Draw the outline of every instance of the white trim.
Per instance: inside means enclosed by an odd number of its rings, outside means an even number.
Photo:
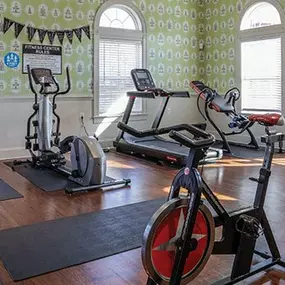
[[[72,95],[64,96],[60,96],[55,100],[60,101],[91,101],[93,100],[93,96],[91,95],[74,94]],[[18,95],[14,96],[10,95],[8,96],[0,96],[0,102],[15,102],[13,101],[29,102],[34,101],[34,97],[30,95],[26,95],[20,96]]]
[[[265,2],[270,4],[276,8],[280,15],[281,23],[281,25],[283,25],[285,21],[285,18],[284,9],[280,2],[276,0],[251,0],[244,6],[243,10],[240,15],[240,20],[239,18],[237,30],[239,31],[239,33],[246,31],[248,30],[246,30],[240,31],[241,24],[242,20],[245,15],[245,14],[249,8],[256,4]],[[254,29],[250,29],[255,31],[263,28],[258,28]],[[269,28],[271,27],[275,27],[273,26],[269,26]],[[264,28],[266,28],[265,26]]]
[[[30,157],[30,156],[29,152],[25,149],[21,147],[14,147],[12,148],[0,148],[0,160],[5,160],[14,158],[26,158]]]
[[[137,30],[128,30],[124,29],[112,28],[101,27],[100,29],[99,27],[99,34],[98,34],[100,38],[114,39],[130,40],[142,41],[143,35],[143,34],[141,31]]]
[[[239,32],[239,38],[243,41],[250,41],[252,40],[265,38],[267,39],[271,37],[278,36],[280,36],[280,34],[285,32],[285,27],[284,27],[281,25],[275,25],[277,26],[262,27],[264,28],[246,30],[242,31]]]
[[[141,27],[138,28],[144,32],[148,31],[147,30],[147,28],[145,20],[141,12],[131,1],[127,0],[108,0],[100,6],[96,13],[94,23],[94,33],[96,34],[100,33],[98,32],[100,21],[100,19],[105,10],[112,6],[124,6],[134,11],[136,15],[139,18]],[[131,15],[133,15],[132,12]]]
[[[236,28],[238,31],[238,35],[236,43],[236,81],[237,85],[241,87],[241,43],[244,42],[263,40],[276,38],[281,37],[281,60],[283,65],[281,69],[282,85],[282,89],[281,112],[283,113],[285,107],[283,103],[283,94],[285,94],[285,74],[284,70],[285,48],[285,16],[284,9],[280,2],[276,0],[250,0],[245,6],[241,14]],[[244,30],[240,30],[242,20],[246,13],[249,8],[256,4],[264,2],[269,3],[275,7],[279,13],[281,21],[281,25],[276,25],[258,28]],[[237,111],[245,115],[251,112],[247,110],[243,112],[241,108],[241,104],[242,98],[240,99],[236,105]],[[242,89],[241,92],[242,95]]]
[[[146,22],[143,15],[139,9],[132,3],[128,0],[108,0],[100,6],[96,13],[94,21],[93,32],[94,33],[93,40],[93,60],[94,64],[93,71],[93,80],[94,84],[93,89],[93,113],[94,123],[99,118],[101,118],[99,108],[99,72],[95,72],[95,68],[99,68],[99,47],[100,39],[102,38],[142,41],[142,66],[144,69],[147,65],[147,27]],[[101,27],[99,26],[101,17],[104,12],[112,6],[116,6],[127,11],[133,18],[137,26],[138,30],[132,30],[113,28]],[[143,99],[143,104],[142,106],[143,110],[142,116],[146,112],[147,104]],[[113,118],[114,116],[111,115],[107,117]]]
[[[101,124],[102,122],[107,123],[117,123],[117,122],[122,120],[123,113],[119,115],[110,115],[106,116],[102,115],[94,116],[93,119],[93,123],[96,124]],[[146,121],[148,117],[148,114],[146,113],[133,113],[130,118],[129,122],[136,121]]]

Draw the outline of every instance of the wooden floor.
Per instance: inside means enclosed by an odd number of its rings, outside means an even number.
[[[151,162],[121,154],[108,153],[108,175],[117,178],[125,177],[131,178],[132,183],[130,188],[102,191],[73,196],[66,196],[64,192],[46,193],[31,184],[0,161],[0,177],[24,196],[24,198],[0,202],[0,229],[6,229],[69,216],[73,216],[102,209],[168,196],[167,195],[171,182],[177,170],[166,166],[160,166]],[[23,281],[17,283],[23,285],[64,284],[73,285],[88,284],[105,285],[110,284],[114,285],[129,284],[137,285],[146,284],[146,275],[142,267],[140,256],[140,250],[134,250],[110,257]],[[246,178],[250,176],[256,177],[261,161],[257,159],[252,160],[230,159],[226,159],[216,164],[212,164],[204,167],[203,175],[209,184],[219,196],[225,205],[230,207],[251,202],[253,198],[256,185]],[[284,220],[285,212],[285,156],[274,159],[273,170],[266,203],[266,210],[281,251],[285,257],[285,224]],[[231,256],[223,257],[213,256],[205,269],[192,284],[207,284],[226,276],[230,271]],[[285,284],[281,279],[285,276],[278,268],[265,274],[263,273],[242,284]],[[16,283],[12,281],[2,263],[0,269],[0,283],[7,285]],[[262,241],[259,247],[263,247]]]

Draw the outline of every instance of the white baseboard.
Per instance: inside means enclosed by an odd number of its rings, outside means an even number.
[[[17,158],[24,158],[29,157],[29,153],[26,149],[19,147],[15,148],[5,149],[0,149],[0,158],[1,160]]]
[[[112,148],[113,146],[113,141],[116,139],[110,139],[108,140],[99,140],[100,144],[101,144],[102,148]]]
[[[30,157],[30,156],[29,152],[25,149],[21,147],[17,147],[13,148],[8,148],[10,149],[4,148],[0,149],[0,160],[10,159],[19,158],[25,158]],[[109,139],[110,140],[104,140],[100,141],[102,148],[112,148],[113,146],[113,140]]]

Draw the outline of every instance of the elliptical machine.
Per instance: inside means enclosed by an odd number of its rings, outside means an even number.
[[[31,163],[32,167],[39,168],[49,168],[66,175],[68,179],[80,185],[80,187],[65,189],[66,193],[71,194],[75,192],[87,191],[117,185],[128,185],[131,181],[128,179],[104,181],[106,176],[106,156],[101,146],[96,137],[88,136],[79,137],[73,136],[69,136],[60,142],[60,118],[56,111],[57,107],[56,102],[56,98],[60,95],[67,94],[71,89],[71,84],[68,66],[66,69],[67,83],[67,89],[61,92],[59,85],[55,79],[50,69],[40,68],[35,68],[31,69],[27,66],[30,88],[34,94],[35,98],[33,106],[34,111],[27,122],[26,148],[30,153],[32,158]],[[66,165],[67,161],[64,154],[70,151],[71,170]],[[40,99],[34,87],[33,81],[40,86]],[[31,127],[34,126],[34,134],[31,134]],[[50,102],[50,95],[54,96]],[[36,120],[32,119],[36,116]]]

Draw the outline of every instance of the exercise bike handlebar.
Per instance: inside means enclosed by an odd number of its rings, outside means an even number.
[[[157,129],[141,130],[137,130],[119,121],[117,127],[123,131],[133,136],[140,138],[151,136],[166,134],[169,134],[170,137],[186,147],[195,148],[201,148],[208,147],[213,144],[215,140],[214,136],[192,125],[184,124]],[[194,136],[194,139],[191,138],[181,133],[181,131],[186,131]]]
[[[185,124],[180,124],[162,128],[157,129],[157,128],[150,129],[144,130],[138,130],[125,124],[126,123],[119,122],[117,126],[118,128],[127,133],[135,137],[142,138],[150,136],[155,136],[159,135],[168,134],[172,131],[174,130],[177,131],[182,131],[186,130],[190,132],[193,132],[192,127],[191,125]]]
[[[188,125],[190,126],[185,130],[195,137],[191,138],[184,134],[179,131],[172,130],[169,134],[170,138],[171,138],[183,145],[190,148],[203,148],[210,147],[215,141],[215,137],[211,134],[204,131],[192,125]]]

